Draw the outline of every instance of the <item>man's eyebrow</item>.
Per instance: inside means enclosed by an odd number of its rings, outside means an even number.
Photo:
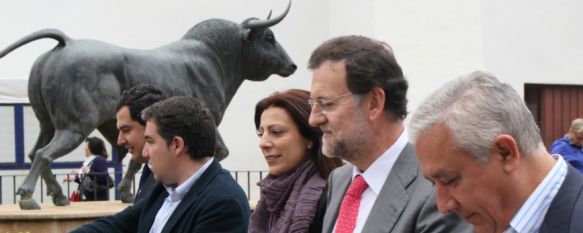
[[[438,171],[437,171],[431,174],[431,178],[436,179],[440,179],[447,178],[451,176],[451,174],[445,171],[441,170],[440,170]]]
[[[443,179],[448,177],[452,175],[447,173],[447,172],[440,170],[435,172],[434,172],[429,175],[429,177],[424,175],[425,179],[434,185],[435,185],[435,181],[433,180],[443,180]]]

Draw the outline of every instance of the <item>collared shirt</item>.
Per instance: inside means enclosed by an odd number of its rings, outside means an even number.
[[[393,145],[388,148],[384,153],[371,164],[367,170],[362,173],[355,166],[353,170],[352,179],[358,175],[362,175],[369,187],[362,194],[355,228],[353,232],[361,232],[372,208],[382,188],[398,157],[408,143],[408,137],[406,129],[405,129]]]
[[[164,201],[163,205],[161,207],[158,211],[149,233],[160,233],[164,227],[166,223],[172,214],[180,203],[182,199],[209,166],[213,163],[214,158],[211,158],[203,164],[197,171],[182,184],[178,187],[164,186],[169,195]]]
[[[504,233],[538,233],[545,216],[552,202],[564,181],[568,171],[568,167],[564,159],[558,155],[552,155],[557,161],[551,170],[528,198],[511,220],[509,228],[504,231]]]

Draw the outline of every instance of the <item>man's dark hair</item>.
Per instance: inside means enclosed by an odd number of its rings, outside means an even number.
[[[347,86],[352,93],[359,95],[367,93],[377,86],[385,91],[385,108],[389,114],[395,119],[404,119],[407,114],[407,103],[406,94],[408,87],[408,83],[405,79],[401,68],[397,62],[391,49],[388,44],[365,37],[352,35],[339,37],[326,41],[321,45],[312,53],[307,67],[312,70],[317,68],[323,63],[328,60],[333,61],[345,61]]]
[[[215,122],[210,112],[202,102],[193,97],[185,96],[175,96],[154,104],[143,111],[142,115],[143,121],[153,121],[157,127],[157,133],[169,144],[175,136],[182,137],[184,141],[187,152],[194,161],[204,157],[212,157],[214,153],[216,145],[216,136],[217,132]]]
[[[166,98],[162,91],[155,87],[149,84],[138,84],[127,90],[123,92],[120,100],[115,110],[118,111],[125,106],[128,106],[131,119],[138,122],[142,125],[145,125],[145,121],[141,117],[140,115],[143,110],[153,104]]]

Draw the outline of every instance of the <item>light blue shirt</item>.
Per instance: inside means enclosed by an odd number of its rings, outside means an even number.
[[[551,170],[526,201],[512,219],[510,223],[510,227],[503,232],[505,233],[538,233],[545,216],[552,202],[564,181],[568,171],[568,167],[564,159],[558,155],[552,155],[557,161]]]
[[[164,201],[163,205],[161,207],[158,211],[149,233],[160,233],[164,227],[166,223],[170,217],[182,200],[182,199],[204,172],[210,165],[213,162],[214,158],[211,158],[203,164],[197,172],[196,172],[182,184],[179,186],[174,188],[174,187],[164,185],[169,195]]]

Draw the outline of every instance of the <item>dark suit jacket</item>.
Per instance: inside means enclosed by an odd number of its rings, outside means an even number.
[[[423,177],[411,145],[408,143],[397,159],[380,192],[362,229],[362,233],[416,233],[421,232],[425,233],[434,232],[452,233],[463,232],[473,232],[471,225],[464,222],[454,214],[441,215],[438,211],[433,186]],[[334,228],[341,202],[351,181],[353,167],[350,163],[334,170],[329,178],[328,189],[328,206],[324,217],[323,232],[330,233]]]
[[[567,233],[583,232],[583,176],[577,170],[570,166],[569,166],[567,175],[562,185],[550,206],[547,212],[540,229],[540,233],[552,233],[556,232]]]
[[[107,163],[106,159],[98,155],[89,163],[90,169],[86,176],[88,177],[80,178],[78,175],[75,179],[75,182],[81,183],[82,179],[90,179],[94,182],[100,187],[95,190],[91,192],[84,189],[82,189],[84,197],[84,200],[88,201],[103,200],[109,200],[108,176],[108,170]]]
[[[220,166],[216,158],[199,179],[194,184],[180,203],[167,222],[162,232],[225,232],[237,233],[246,232],[248,227],[250,211],[249,204],[244,192],[230,174]],[[157,213],[168,194],[161,184],[156,184],[149,195],[134,205],[113,216],[102,218],[73,231],[74,232],[104,232],[111,233],[118,232],[129,233],[133,232],[144,233],[149,232]]]
[[[146,162],[146,164],[143,165],[142,174],[140,178],[138,191],[136,193],[134,202],[138,203],[137,202],[146,196],[150,193],[150,189],[155,186],[157,182],[151,172]]]

